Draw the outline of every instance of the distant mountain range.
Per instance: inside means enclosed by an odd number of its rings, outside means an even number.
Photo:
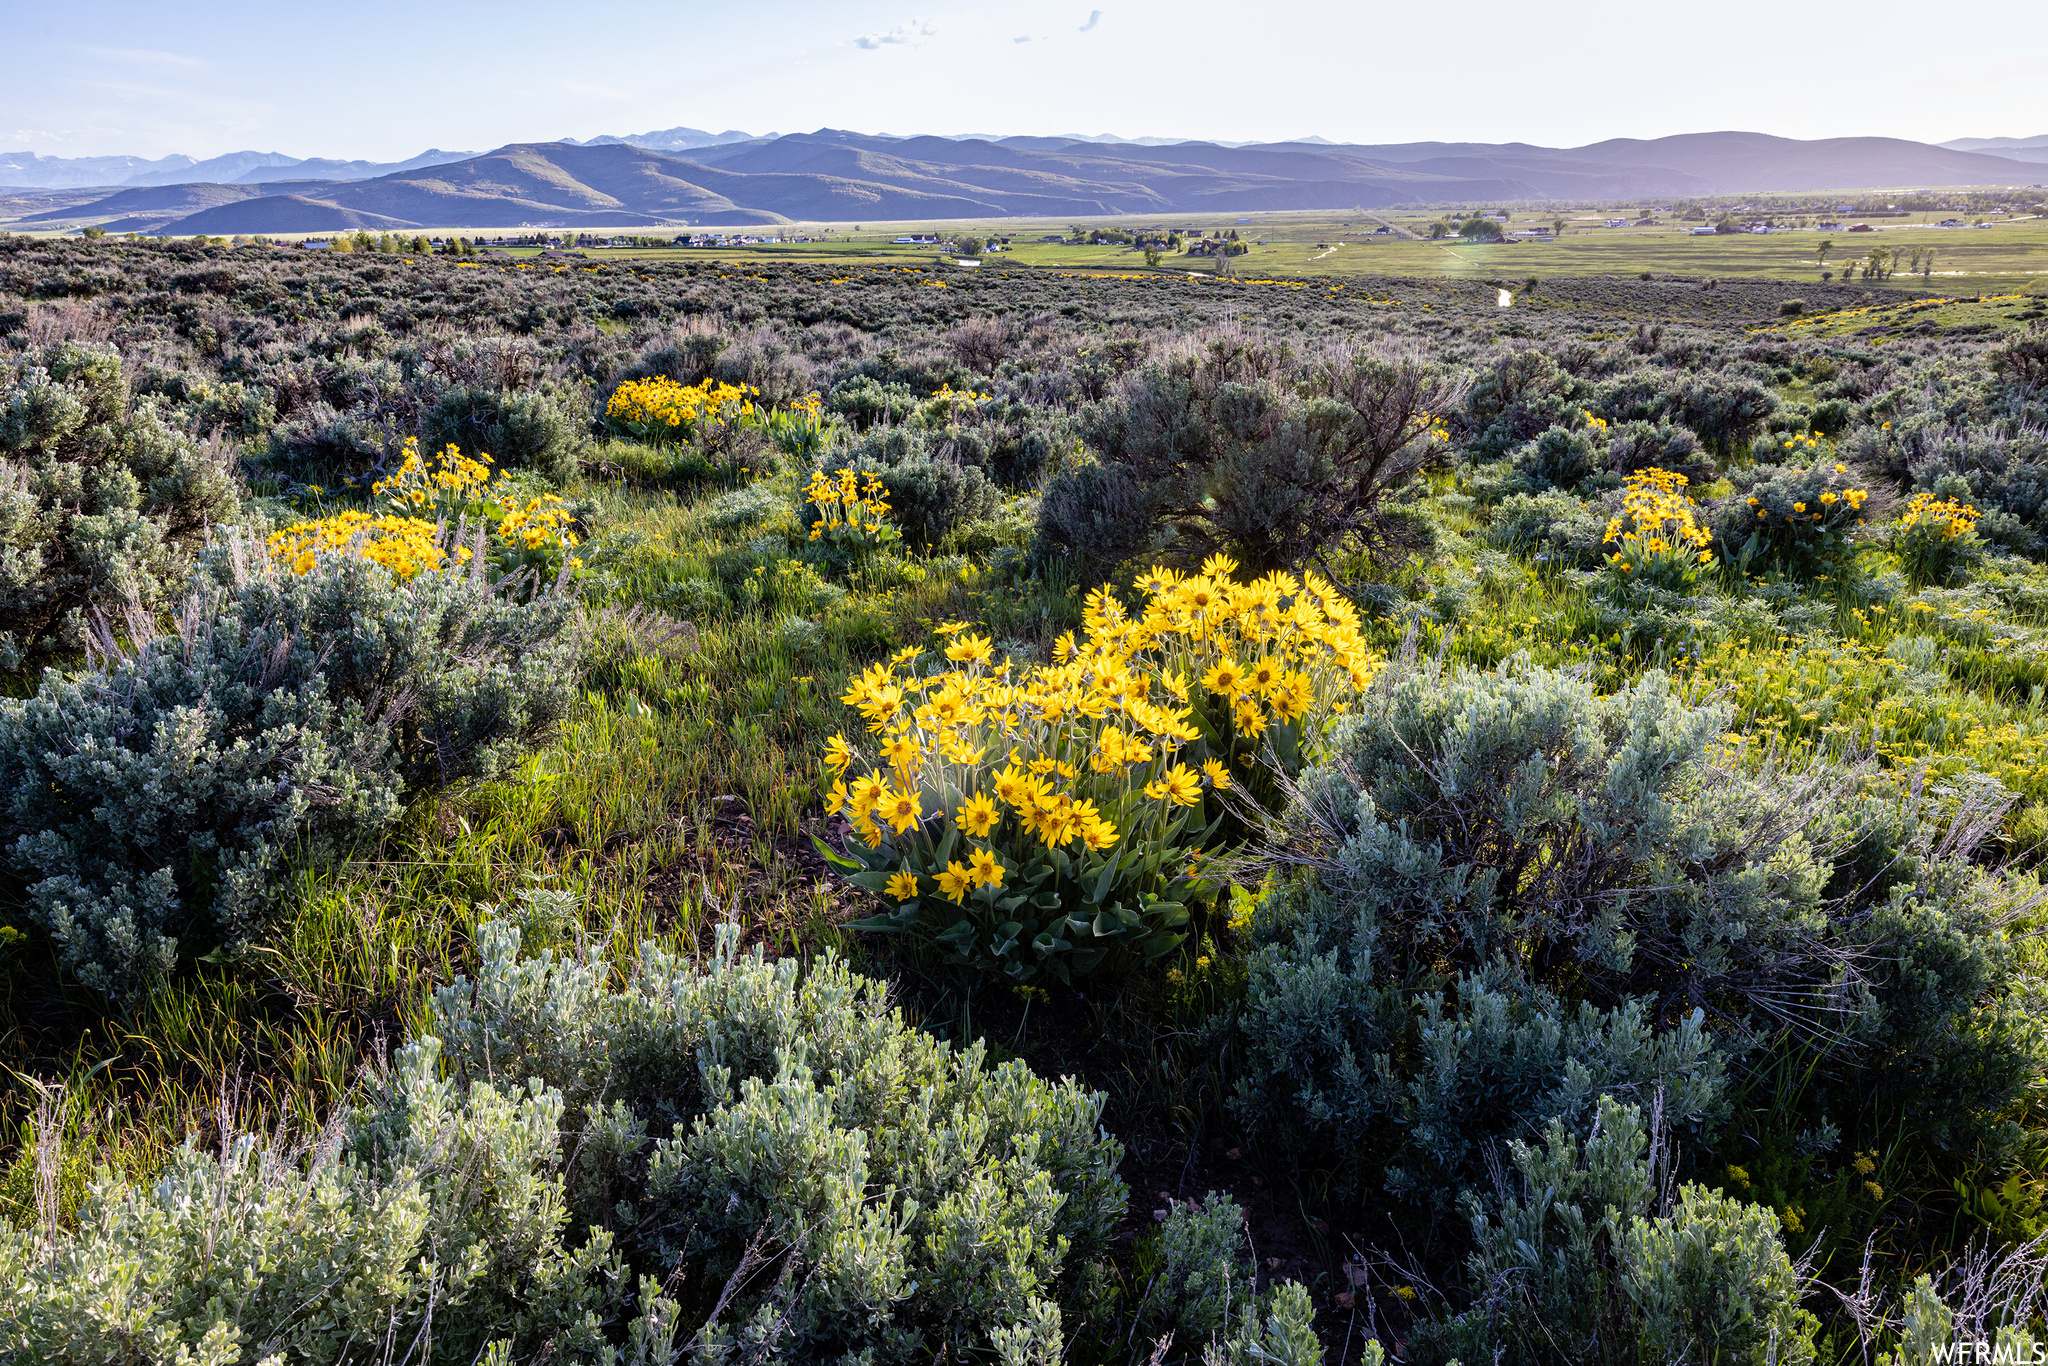
[[[79,204],[76,193],[18,223],[99,223],[112,231],[230,234],[366,229],[765,225],[790,222],[1225,213],[1491,201],[1606,200],[1894,187],[2033,184],[2048,178],[2041,164],[2002,147],[1991,153],[1879,137],[1801,141],[1739,131],[1610,141],[1572,149],[1481,143],[1331,144],[1321,140],[1232,146],[1206,142],[1098,141],[1064,137],[890,137],[833,130],[765,137],[680,128],[629,137],[510,145],[482,155],[430,152],[393,168],[242,153],[174,169],[150,163],[102,199]]]
[[[1962,138],[1939,144],[1943,148],[1960,151],[1988,153],[2015,160],[2038,162],[2048,162],[2048,133],[2030,138]]]
[[[738,130],[728,130],[719,134],[683,126],[669,129],[624,136],[600,135],[580,142],[573,138],[560,139],[564,144],[574,146],[629,145],[656,151],[679,151],[730,143],[774,139],[777,135],[772,132],[760,137]]]
[[[289,179],[365,179],[473,158],[475,152],[432,149],[408,160],[390,163],[294,157],[278,153],[240,151],[201,161],[180,154],[153,160],[123,156],[70,158],[42,157],[32,152],[0,152],[0,186],[51,188],[94,186],[140,186],[191,183],[251,183]]]

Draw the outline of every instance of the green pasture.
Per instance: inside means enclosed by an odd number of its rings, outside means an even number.
[[[1561,240],[1485,244],[1455,239],[1426,241],[1427,228],[1440,215],[1390,212],[1376,218],[1360,213],[1251,215],[1245,224],[1232,217],[1166,216],[1020,224],[1012,219],[835,229],[829,242],[720,248],[603,249],[591,254],[599,258],[716,259],[737,262],[766,259],[856,264],[885,260],[924,264],[951,257],[928,246],[898,245],[889,240],[914,226],[924,231],[1013,237],[1011,247],[987,263],[1036,268],[1135,271],[1148,270],[1142,250],[1126,246],[1039,242],[1038,237],[1073,227],[1159,227],[1238,232],[1251,250],[1228,261],[1230,272],[1241,277],[1449,276],[1460,279],[1657,274],[1814,281],[1881,246],[1899,255],[1901,269],[1887,282],[1901,288],[1975,293],[2048,292],[2048,218],[2019,218],[1979,228],[1944,229],[1926,221],[1888,220],[1868,233],[1805,231],[1694,236],[1686,223],[1616,230],[1550,212],[1518,215],[1506,226],[1513,232],[1565,217],[1569,226]],[[1167,253],[1157,269],[1215,273],[1215,259]],[[1903,260],[1926,247],[1937,253],[1931,275],[1907,276]],[[1384,223],[1425,240],[1373,231]],[[1833,243],[1824,265],[1816,255],[1822,241]]]
[[[1250,250],[1228,260],[1228,271],[1239,277],[1439,276],[1496,279],[1652,274],[1814,281],[1883,246],[1899,258],[1891,286],[1960,294],[2048,292],[2048,216],[1997,217],[1986,227],[1942,228],[1940,211],[1870,220],[1870,232],[1800,230],[1780,233],[1693,235],[1697,223],[1662,214],[1656,226],[1608,228],[1605,220],[1640,210],[1531,207],[1516,210],[1505,227],[1510,233],[1565,222],[1560,240],[1481,243],[1455,238],[1428,240],[1431,225],[1443,218],[1459,219],[1485,206],[1241,214],[1175,214],[1053,219],[932,220],[866,224],[794,224],[751,231],[809,236],[821,240],[710,248],[636,247],[590,249],[593,260],[797,261],[830,265],[951,263],[952,253],[929,245],[898,244],[892,239],[910,233],[1012,238],[1008,248],[985,259],[992,266],[1144,272],[1144,252],[1136,247],[1039,241],[1048,234],[1070,235],[1072,229],[1178,230],[1187,235],[1237,232]],[[1220,265],[1212,258],[1167,253],[1155,269],[1210,274]],[[1937,253],[1930,275],[1908,277],[1903,266],[1914,251],[1927,248]],[[521,228],[430,230],[479,239],[535,231]],[[538,255],[538,247],[507,248],[514,259]],[[69,222],[50,226],[51,233],[76,230]],[[1832,243],[1824,263],[1817,254],[1822,242]]]

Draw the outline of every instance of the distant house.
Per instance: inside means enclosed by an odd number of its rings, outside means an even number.
[[[1380,226],[1374,230],[1374,235],[1391,235],[1392,229],[1386,226]]]
[[[1858,224],[1846,230],[1851,233],[1863,233],[1872,232],[1875,230],[1868,224]]]
[[[1055,234],[1041,236],[1039,241],[1043,243],[1060,243],[1065,240],[1062,236]]]
[[[1695,227],[1690,230],[1691,235],[1702,236],[1706,236],[1715,235],[1717,230],[1711,226],[1704,226],[1702,227]]]
[[[1612,218],[1605,221],[1606,228],[1622,228],[1630,226],[1629,220],[1620,218]]]

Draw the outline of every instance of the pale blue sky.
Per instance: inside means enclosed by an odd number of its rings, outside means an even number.
[[[1743,128],[1798,137],[1870,134],[1922,139],[2048,134],[2048,9],[2031,0],[1985,0],[1969,6],[1807,6],[1781,0],[1402,3],[1123,2],[931,4],[931,0],[525,3],[473,6],[439,0],[200,0],[71,4],[0,0],[0,149],[67,155],[182,152],[202,157],[245,148],[296,155],[400,159],[429,147],[482,149],[513,142],[685,126],[790,132],[829,125],[873,132],[1099,133],[1263,140],[1316,133],[1339,141],[1474,140],[1574,145],[1610,137]]]

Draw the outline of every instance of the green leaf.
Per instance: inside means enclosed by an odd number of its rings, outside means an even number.
[[[813,833],[810,838],[818,853],[832,866],[843,871],[849,871],[861,868],[863,864],[834,850],[821,839],[817,834]]]
[[[1112,854],[1106,861],[1101,874],[1096,883],[1093,893],[1089,898],[1090,904],[1100,904],[1106,897],[1113,882],[1121,860]]]
[[[1162,900],[1149,903],[1145,909],[1147,914],[1166,926],[1176,926],[1186,924],[1189,918],[1188,910],[1182,903]]]
[[[886,933],[902,933],[912,927],[897,922],[894,918],[887,916],[877,916],[851,922],[847,922],[846,928],[859,931]]]

